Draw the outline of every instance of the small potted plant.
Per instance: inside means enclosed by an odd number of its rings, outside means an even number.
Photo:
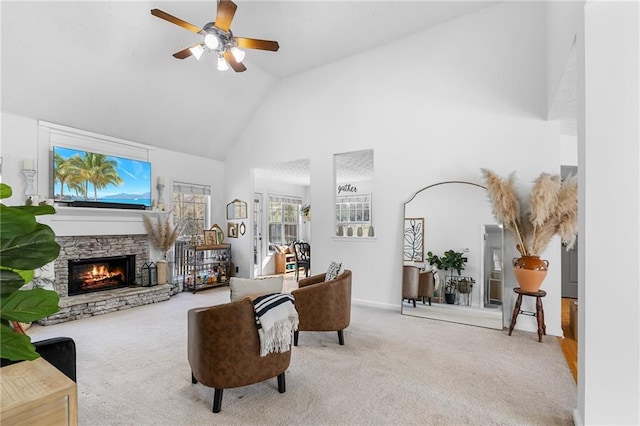
[[[309,222],[311,219],[311,206],[309,205],[303,205],[305,206],[301,207],[301,212],[305,217]]]
[[[182,230],[181,226],[172,224],[171,216],[172,211],[166,213],[162,213],[158,215],[155,221],[147,216],[143,214],[143,223],[149,235],[150,240],[153,245],[162,252],[163,258],[156,262],[157,272],[157,284],[166,284],[168,281],[168,271],[167,254],[173,247]]]
[[[464,268],[467,260],[464,256],[462,252],[457,252],[451,249],[446,251],[442,257],[435,255],[430,251],[427,254],[427,261],[431,266],[435,265],[439,269],[446,271],[451,271],[450,276],[445,285],[445,299],[448,304],[453,304],[455,301],[455,295],[458,285],[458,279],[453,277],[453,271],[455,270],[459,276]]]
[[[445,300],[447,304],[454,304],[456,299],[456,296],[457,282],[455,279],[451,278],[449,279],[448,279],[445,285]]]
[[[471,293],[475,281],[473,278],[469,277],[461,277],[458,281],[458,292],[462,294],[467,294]]]

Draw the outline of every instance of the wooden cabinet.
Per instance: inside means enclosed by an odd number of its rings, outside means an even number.
[[[232,274],[231,267],[231,244],[218,244],[216,245],[207,245],[193,246],[186,248],[184,255],[187,273],[184,279],[184,288],[185,290],[194,292],[223,285],[228,285],[229,278]]]
[[[501,303],[502,299],[502,280],[498,279],[491,278],[489,281],[489,303]]]
[[[288,253],[275,253],[276,267],[276,274],[280,274],[292,272],[295,272],[295,255]]]
[[[0,385],[2,397],[0,401],[0,422],[3,426],[16,425],[77,425],[77,386],[74,382],[42,358],[31,361],[24,361],[1,368]]]

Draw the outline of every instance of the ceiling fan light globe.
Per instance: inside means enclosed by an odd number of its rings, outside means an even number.
[[[232,47],[231,50],[231,52],[237,62],[242,62],[246,55],[245,52],[236,47]]]
[[[221,56],[219,58],[218,56],[217,69],[220,71],[225,71],[229,69],[229,67],[225,59]]]
[[[206,45],[209,49],[215,50],[219,46],[219,42],[218,38],[215,34],[209,33],[204,37],[204,41]]]
[[[195,57],[198,61],[204,52],[204,49],[202,45],[198,45],[189,49],[194,57]]]

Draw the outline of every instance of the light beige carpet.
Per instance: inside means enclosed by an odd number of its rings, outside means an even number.
[[[259,384],[224,391],[221,414],[211,413],[213,390],[200,384],[192,385],[186,350],[186,311],[192,307],[228,302],[228,288],[219,288],[194,294],[181,293],[164,302],[48,327],[34,326],[28,330],[34,340],[57,336],[73,337],[77,346],[79,421],[81,425],[184,425],[217,424],[283,425],[460,424],[485,425],[570,425],[576,402],[576,386],[555,338],[550,336],[538,343],[536,334],[516,331],[509,337],[506,332],[404,316],[396,312],[357,305],[353,307],[351,326],[345,331],[345,346],[339,346],[336,333],[301,332],[299,346],[293,348],[291,364],[286,375],[287,393],[278,394],[276,378]]]

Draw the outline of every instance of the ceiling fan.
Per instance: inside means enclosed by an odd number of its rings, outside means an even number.
[[[229,0],[219,0],[215,21],[206,23],[202,29],[156,8],[151,10],[151,14],[155,16],[194,32],[200,34],[204,37],[201,42],[173,54],[174,58],[183,59],[193,55],[199,60],[202,54],[207,50],[216,54],[218,59],[217,69],[223,71],[230,66],[237,72],[242,72],[247,69],[242,62],[246,53],[239,48],[257,49],[269,51],[276,51],[280,48],[277,41],[264,40],[234,36],[230,29],[231,23],[238,5]]]

